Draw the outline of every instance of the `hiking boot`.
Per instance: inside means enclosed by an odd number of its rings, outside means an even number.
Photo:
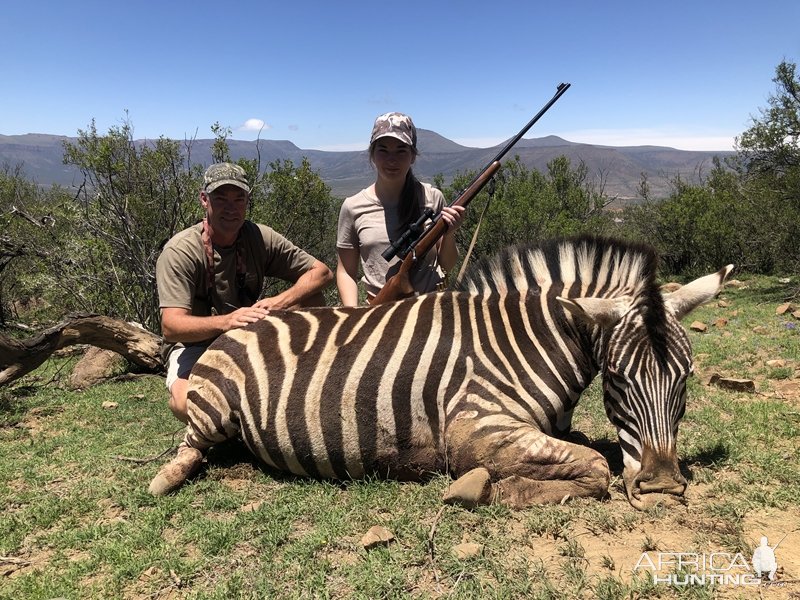
[[[152,481],[149,487],[149,492],[155,496],[160,496],[165,495],[181,487],[185,481],[197,471],[202,463],[203,459],[203,454],[198,450],[187,445],[184,441],[178,448],[177,456],[169,463],[162,468]]]

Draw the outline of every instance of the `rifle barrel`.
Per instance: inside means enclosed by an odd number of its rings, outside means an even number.
[[[448,206],[461,205],[466,206],[500,168],[500,161],[505,155],[531,128],[566,91],[570,87],[571,83],[560,83],[555,94],[542,108],[500,151],[470,182],[465,189]],[[396,254],[403,258],[410,252],[417,247],[428,232],[431,232],[440,219],[440,213],[431,218],[431,224],[427,230],[418,230],[421,222],[409,227],[401,237],[384,250],[382,255],[385,260],[391,260]],[[422,244],[424,254],[428,249],[426,245]],[[440,226],[439,231],[444,231]]]
[[[492,163],[500,161],[505,155],[532,127],[549,109],[569,88],[571,84],[562,82],[557,87],[557,92],[529,122],[510,140],[480,173],[472,180],[473,182],[480,178],[484,171],[490,167]]]

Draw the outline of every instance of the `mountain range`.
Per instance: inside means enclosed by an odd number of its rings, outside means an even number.
[[[620,147],[574,143],[556,136],[522,139],[506,154],[506,160],[518,156],[528,168],[546,172],[548,162],[561,155],[567,156],[576,167],[581,161],[587,165],[589,181],[601,187],[606,197],[618,199],[618,206],[639,199],[638,191],[642,175],[646,174],[652,197],[665,197],[671,192],[670,181],[677,176],[690,183],[698,183],[711,169],[713,156],[723,157],[734,153],[727,151],[687,151],[657,146],[636,146]],[[260,151],[261,164],[265,166],[271,161],[289,159],[297,166],[307,156],[311,166],[338,197],[351,195],[374,181],[374,171],[369,162],[366,150],[341,152],[302,149],[287,140],[261,140],[257,142],[228,139],[232,159],[244,158],[254,159]],[[45,134],[8,135],[0,135],[0,166],[19,167],[28,179],[44,186],[55,184],[68,187],[79,186],[83,178],[75,167],[63,165],[63,141],[75,142],[75,138]],[[419,179],[430,182],[436,174],[442,174],[447,183],[457,174],[480,170],[496,156],[505,143],[489,148],[473,148],[460,145],[432,131],[420,129],[417,134],[420,153],[413,169]],[[191,153],[193,163],[210,164],[213,139],[192,140]]]

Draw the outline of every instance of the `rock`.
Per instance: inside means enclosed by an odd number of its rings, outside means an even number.
[[[777,315],[781,315],[786,314],[786,313],[791,311],[792,307],[791,303],[786,303],[779,305],[776,309],[775,314]]]
[[[720,328],[724,327],[728,324],[728,320],[727,319],[723,317],[718,317],[714,322],[714,326],[718,328]]]
[[[460,560],[465,560],[479,556],[483,553],[484,546],[476,543],[467,542],[456,545],[452,549],[453,554]]]
[[[99,348],[94,346],[89,346],[83,356],[76,364],[68,381],[68,387],[73,390],[85,389],[95,384],[111,378],[125,363],[125,359],[116,352]]]
[[[706,324],[698,321],[694,321],[690,326],[691,330],[700,332],[704,332],[708,329],[707,328]]]
[[[381,546],[387,546],[396,539],[395,538],[394,534],[383,526],[377,525],[371,527],[361,539],[361,543],[364,548],[368,550]]]
[[[254,512],[258,511],[265,501],[263,500],[258,500],[253,502],[252,502],[245,505],[240,508],[240,512]]]
[[[449,486],[443,497],[443,502],[447,504],[456,504],[468,509],[473,508],[481,504],[488,504],[491,499],[491,485],[489,471],[484,468],[480,467],[471,470],[460,477]]]
[[[117,402],[109,401],[106,401],[102,402],[101,407],[105,409],[113,409],[118,407],[118,403]]]
[[[796,319],[800,319],[800,310],[795,310],[797,311],[794,311],[790,314]]]
[[[768,360],[765,364],[770,367],[774,368],[778,368],[785,367],[787,362],[783,359],[774,359],[772,360]]]
[[[791,282],[791,278],[787,277],[783,278],[779,278],[778,281],[779,283],[783,284],[787,284]]]
[[[732,280],[728,280],[725,284],[725,287],[741,288],[746,287],[744,283],[744,282],[741,281],[737,279],[730,279]]]
[[[726,308],[730,306],[730,304],[728,301],[724,300],[720,300],[717,302],[717,306],[721,308]]]

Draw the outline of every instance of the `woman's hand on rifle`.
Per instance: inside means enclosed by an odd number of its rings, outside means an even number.
[[[445,206],[441,212],[441,217],[447,225],[447,234],[453,233],[462,224],[465,212],[465,206],[457,206]]]

